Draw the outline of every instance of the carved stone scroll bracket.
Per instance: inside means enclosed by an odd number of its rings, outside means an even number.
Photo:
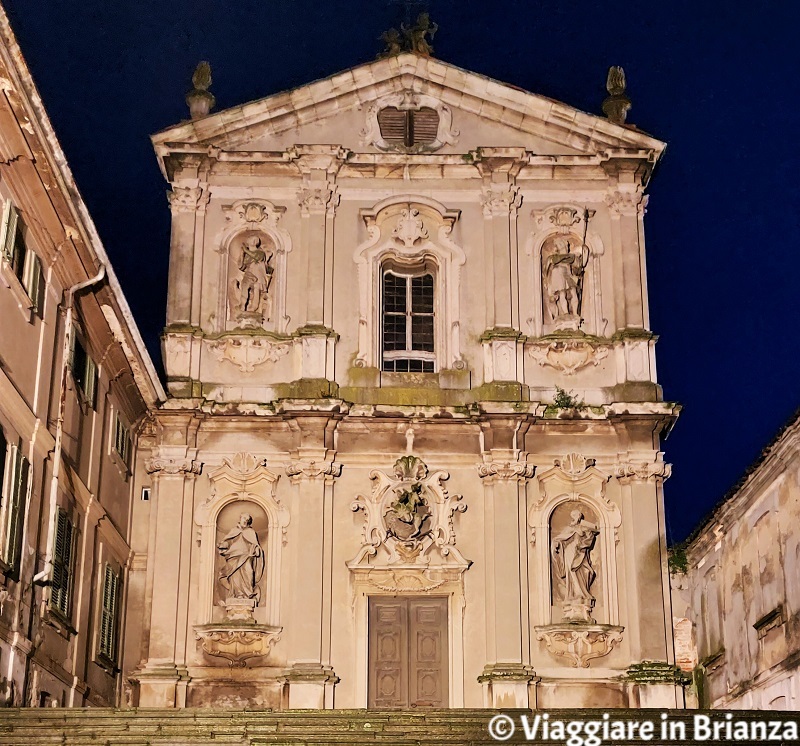
[[[610,347],[606,345],[600,345],[584,340],[565,340],[561,341],[542,342],[530,344],[528,348],[530,356],[542,367],[550,367],[567,376],[571,376],[581,369],[591,366],[597,367],[609,354]]]
[[[291,346],[290,342],[277,343],[261,337],[246,336],[244,337],[231,337],[209,342],[208,346],[211,351],[220,362],[227,361],[238,367],[240,371],[248,373],[254,371],[256,367],[268,362],[274,363],[289,353]]]
[[[202,651],[210,656],[226,658],[232,667],[242,668],[247,666],[247,661],[252,658],[268,656],[273,644],[279,641],[282,628],[262,625],[203,625],[195,628],[196,639],[201,642]]]
[[[638,461],[632,461],[619,463],[615,468],[614,475],[621,484],[629,484],[635,482],[649,482],[664,481],[671,476],[672,469],[672,465],[664,462],[663,458],[664,454],[660,451],[656,456],[656,460],[652,462]]]
[[[149,459],[145,463],[145,469],[148,474],[170,475],[170,476],[182,474],[191,475],[198,475],[202,473],[203,463],[187,458],[166,458],[157,456]]]
[[[589,668],[589,661],[608,655],[622,640],[623,627],[608,625],[556,624],[536,627],[536,636],[538,641],[544,641],[547,650],[556,657],[566,659],[574,668]]]

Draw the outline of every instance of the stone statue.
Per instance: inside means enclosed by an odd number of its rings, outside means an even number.
[[[543,274],[544,294],[549,312],[554,322],[565,321],[580,321],[584,274],[589,257],[584,255],[585,251],[579,253],[572,250],[573,239],[568,236],[556,236],[552,241],[552,250],[543,259]]]
[[[225,536],[218,546],[219,553],[225,560],[225,564],[219,575],[220,583],[227,593],[226,605],[233,601],[245,601],[248,606],[257,606],[260,602],[260,591],[259,584],[265,568],[265,556],[256,533],[252,526],[252,516],[244,512],[235,527]]]
[[[428,13],[424,12],[419,14],[414,25],[401,24],[400,29],[392,28],[382,34],[380,38],[386,45],[384,51],[379,54],[378,58],[385,58],[405,52],[410,52],[425,56],[433,56],[432,39],[438,29],[438,25],[432,22]]]
[[[603,101],[602,106],[603,111],[609,120],[616,124],[624,125],[627,117],[627,114],[632,105],[630,98],[626,95],[626,80],[623,68],[618,66],[613,66],[609,68],[606,86],[609,96]]]
[[[186,102],[190,109],[190,114],[193,120],[207,115],[213,107],[215,103],[215,96],[208,90],[212,83],[210,63],[202,60],[197,66],[192,77],[193,88],[186,96]]]
[[[272,251],[265,247],[261,237],[251,234],[242,243],[238,269],[243,273],[239,279],[234,279],[230,286],[229,297],[232,316],[237,320],[247,320],[260,324],[268,313],[268,294],[274,270],[269,263],[273,255]]]
[[[552,538],[551,553],[554,575],[564,581],[563,611],[565,620],[592,622],[591,613],[595,603],[595,598],[590,592],[596,576],[591,560],[591,553],[599,533],[598,526],[585,520],[582,512],[576,509],[571,511],[569,524]]]

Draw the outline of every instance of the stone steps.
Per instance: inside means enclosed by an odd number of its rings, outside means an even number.
[[[172,746],[401,746],[483,746],[499,743],[488,734],[488,723],[498,710],[373,711],[357,710],[299,711],[214,710],[92,709],[29,709],[0,710],[0,746]],[[599,720],[606,711],[612,720],[653,720],[658,734],[662,710],[548,710],[549,722]],[[543,746],[555,746],[564,741],[526,740],[518,716],[525,714],[530,720],[536,713],[508,710],[518,729],[506,743],[537,743]],[[738,711],[733,716],[742,720],[797,719],[797,713]],[[695,713],[691,711],[670,711],[669,720],[686,722],[688,733]],[[642,743],[641,739],[614,739],[613,744]],[[724,720],[725,713],[704,713],[716,720]],[[656,737],[649,744],[674,743],[662,741]]]

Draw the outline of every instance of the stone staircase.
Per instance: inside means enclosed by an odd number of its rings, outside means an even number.
[[[27,709],[0,710],[0,746],[56,746],[224,746],[360,746],[364,745],[421,746],[448,744],[452,746],[480,746],[499,743],[489,735],[488,724],[499,711],[470,709],[456,710],[394,711],[351,710],[275,711],[204,709],[165,710],[151,709]],[[612,720],[650,720],[655,723],[655,736],[648,744],[674,744],[692,742],[659,739],[662,710],[548,710],[549,721],[598,720],[607,712]],[[526,715],[529,719],[544,712],[503,711],[515,720],[517,730],[505,743],[535,743],[548,746],[563,744],[564,740],[527,739],[520,725],[520,715]],[[746,720],[797,720],[800,713],[735,711],[734,718]],[[688,733],[692,733],[694,711],[669,711],[669,720],[686,722]],[[644,741],[635,737],[605,741],[604,746]],[[714,720],[725,721],[725,712],[704,712]]]

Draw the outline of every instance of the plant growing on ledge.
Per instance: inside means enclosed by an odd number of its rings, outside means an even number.
[[[560,410],[584,410],[588,407],[583,400],[576,397],[573,392],[569,392],[558,386],[556,386],[556,395],[553,401],[553,407]]]

